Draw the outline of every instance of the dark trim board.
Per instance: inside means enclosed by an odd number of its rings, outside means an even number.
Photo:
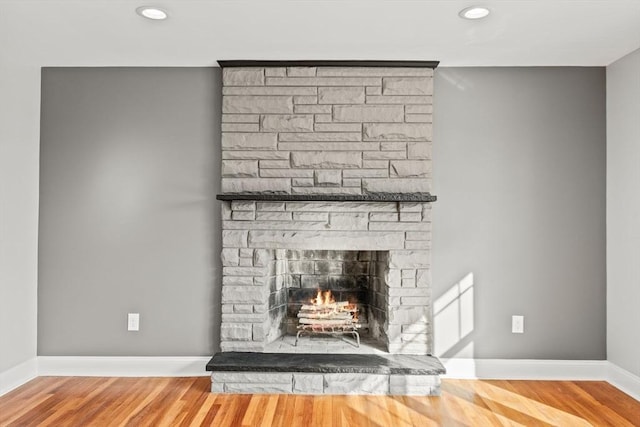
[[[438,65],[440,61],[402,60],[219,60],[217,61],[221,68],[230,67],[393,67],[416,68],[430,68],[435,69]]]
[[[417,202],[421,203],[430,202],[436,202],[437,196],[426,193],[370,193],[361,195],[345,194],[282,194],[240,193],[223,193],[216,196],[216,200],[227,201],[239,200],[250,201],[298,201],[343,202]]]

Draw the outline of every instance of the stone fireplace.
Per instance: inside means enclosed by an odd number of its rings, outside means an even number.
[[[331,346],[319,350],[318,343],[341,342],[341,353],[428,356],[432,351],[430,272],[431,221],[431,136],[433,62],[322,62],[220,61],[223,71],[222,136],[222,201],[222,303],[221,352],[306,353],[331,352]],[[283,344],[288,337],[296,336],[299,309],[320,290],[331,293],[358,306],[359,331],[367,346],[358,346],[343,337],[326,335],[303,337],[292,346]],[[243,387],[230,386],[229,373],[215,374],[213,391],[239,390]],[[392,391],[388,377],[386,393]],[[308,392],[318,393],[317,385]]]

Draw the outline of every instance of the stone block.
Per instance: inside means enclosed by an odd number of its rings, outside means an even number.
[[[382,90],[381,86],[369,86],[367,87],[366,88],[366,95],[380,95],[382,94]]]
[[[244,314],[253,313],[253,305],[249,304],[234,304],[233,307],[233,312],[235,313]]]
[[[317,76],[328,77],[378,76],[420,76],[429,77],[433,76],[433,69],[429,68],[399,67],[320,67],[317,72]]]
[[[389,324],[393,324],[400,325],[418,323],[418,322],[425,323],[429,322],[427,311],[425,307],[415,306],[409,307],[390,307],[388,315]]]
[[[237,178],[248,177],[258,177],[258,162],[254,160],[222,160],[222,168],[221,172],[223,177],[233,177]]]
[[[225,371],[212,372],[212,381],[218,382],[231,383],[260,383],[283,384],[292,384],[292,373],[277,373],[247,372]]]
[[[359,152],[366,151],[375,151],[379,150],[379,142],[281,142],[277,145],[280,150],[302,151],[355,151]]]
[[[222,112],[228,114],[232,113],[247,114],[255,113],[260,114],[264,114],[293,113],[293,98],[289,96],[246,96],[242,95],[238,96],[234,96],[224,95],[223,100]]]
[[[250,230],[249,235],[249,243],[253,246],[268,248],[278,248],[287,247],[293,249],[308,249],[347,250],[366,250],[399,249],[404,247],[404,237],[403,232],[339,231],[292,231],[282,230],[278,231],[258,230]]]
[[[261,221],[286,221],[292,219],[292,212],[276,211],[258,211],[256,215],[255,219]]]
[[[416,286],[428,288],[431,284],[431,277],[430,270],[428,269],[420,269],[417,271],[416,282]]]
[[[410,123],[432,123],[432,115],[430,114],[405,114],[405,122]]]
[[[235,200],[231,201],[231,209],[234,211],[251,211],[255,210],[255,202],[253,201]]]
[[[223,248],[221,252],[221,260],[223,266],[238,266],[239,260],[238,249],[234,248]]]
[[[405,151],[370,151],[368,152],[363,152],[362,154],[364,162],[369,161],[384,161],[388,162],[390,160],[406,159],[407,156]]]
[[[342,181],[342,170],[316,170],[314,174],[315,185],[322,186],[340,186]]]
[[[418,104],[432,104],[432,96],[414,96],[392,95],[386,95],[378,96],[374,95],[370,96],[368,94],[366,101],[369,104],[401,104],[405,105]]]
[[[316,67],[287,67],[287,76],[292,77],[312,77],[316,76]]]
[[[431,247],[431,242],[429,241],[406,241],[405,244],[405,249],[412,249],[410,250],[417,249],[430,249]]]
[[[431,144],[427,142],[409,142],[407,145],[407,157],[410,159],[431,159]]]
[[[231,219],[231,213],[232,211],[230,207],[230,202],[226,201],[228,202],[221,202],[221,217],[224,221],[225,220]]]
[[[223,150],[222,154],[222,158],[226,160],[227,159],[233,160],[234,159],[251,159],[263,161],[264,160],[288,160],[290,152],[284,151],[269,151],[257,150],[235,151]]]
[[[271,251],[264,249],[255,249],[253,257],[253,265],[260,267],[266,267],[273,258]]]
[[[259,211],[283,211],[285,208],[285,203],[283,202],[257,202],[256,205],[256,209]]]
[[[225,324],[221,325],[221,332],[220,336],[221,340],[251,340],[252,334],[252,324],[246,323],[248,324]]]
[[[291,211],[316,212],[397,212],[397,202],[310,202],[287,202],[285,208]]]
[[[342,180],[342,186],[345,187],[355,187],[360,188],[361,186],[361,179],[357,178],[346,178]]]
[[[402,305],[417,306],[425,306],[429,304],[430,302],[430,298],[428,297],[401,297],[401,303]],[[413,280],[415,285],[415,279],[410,279]]]
[[[270,114],[261,116],[261,122],[260,124],[262,131],[269,132],[310,132],[314,130],[314,121],[312,115],[287,115]]]
[[[363,160],[363,164],[362,167],[366,169],[388,169],[389,165],[389,161],[387,160]]]
[[[295,187],[313,187],[314,185],[314,180],[311,178],[293,178],[292,181],[292,186]]]
[[[229,267],[223,266],[223,274],[229,276],[260,276],[264,274],[264,269],[261,267],[255,267],[251,266],[249,267]]]
[[[259,163],[259,168],[264,169],[279,169],[286,168],[290,167],[290,162],[287,158],[287,160],[260,160]]]
[[[253,257],[254,251],[254,249],[250,248],[241,248],[239,251],[240,257],[246,257],[244,258],[250,257],[248,258]]]
[[[399,210],[402,212],[416,212],[421,213],[422,209],[423,203],[409,202],[400,202],[399,205]]]
[[[401,354],[416,354],[423,355],[430,354],[431,352],[430,344],[426,343],[395,343],[388,346],[390,353]]]
[[[212,382],[211,387],[211,393],[222,393],[225,391],[224,388],[224,383],[218,383]]]
[[[422,288],[401,288],[396,287],[388,289],[389,296],[400,296],[398,297],[407,296],[416,296],[420,297],[427,296],[429,292],[428,289]]]
[[[222,192],[228,193],[256,192],[269,194],[272,193],[289,193],[291,188],[291,183],[290,179],[274,178],[222,178]]]
[[[314,261],[310,260],[290,260],[288,263],[288,272],[291,274],[313,274],[315,270],[315,266]]]
[[[431,189],[431,183],[430,179],[424,178],[400,178],[388,179],[368,178],[363,180],[363,189],[368,192],[397,193],[429,192]]]
[[[385,77],[382,82],[382,95],[432,95],[433,91],[433,79],[426,77],[419,78],[407,77]]]
[[[429,253],[428,251],[418,250],[413,251],[411,250],[406,250],[402,251],[397,250],[389,252],[389,264],[390,268],[427,268],[430,266]]]
[[[430,223],[420,222],[421,223],[407,222],[385,222],[382,221],[378,222],[371,222],[369,228],[372,230],[402,231],[430,231]]]
[[[223,133],[230,132],[259,132],[259,124],[236,123],[221,123],[221,129]]]
[[[343,176],[346,178],[387,178],[389,175],[389,169],[352,169],[343,171]]]
[[[324,212],[293,212],[293,220],[300,221],[317,221],[328,222],[328,213]]]
[[[356,87],[318,87],[318,104],[364,104],[365,100],[365,89],[361,85]]]
[[[283,177],[292,178],[312,178],[314,175],[314,171],[311,169],[299,169],[287,168],[285,169],[262,169],[260,172],[260,177],[273,178],[285,178]]]
[[[265,76],[270,77],[285,77],[286,75],[286,67],[266,67],[265,70]]]
[[[277,133],[222,133],[222,150],[275,150],[277,147]]]
[[[405,106],[405,110],[406,114],[432,114],[433,112],[433,105],[429,104],[430,105],[409,105]]]
[[[372,86],[381,85],[381,78],[375,77],[287,77],[283,78],[277,77],[266,77],[266,84],[269,86],[314,86],[318,87],[323,86]]]
[[[343,142],[353,141],[357,142],[362,140],[362,134],[359,132],[329,132],[325,133],[321,132],[315,132],[311,133],[284,133],[279,135],[279,142],[303,142],[307,141],[314,142],[323,142],[338,141]]]
[[[304,104],[300,105],[294,105],[294,113],[299,114],[316,114],[316,122],[317,120],[317,115],[324,114],[330,115],[332,109],[331,105],[309,105]]]
[[[428,324],[412,324],[410,325],[403,325],[402,324],[401,329],[403,333],[414,334],[426,334],[430,332],[430,329]]]
[[[264,69],[260,68],[223,68],[223,86],[259,86],[264,85]]]
[[[254,86],[250,87],[223,87],[223,96],[315,96],[317,93],[317,88],[313,87],[275,87]],[[267,110],[266,113],[270,113]]]
[[[247,247],[247,238],[248,232],[241,230],[223,230],[222,235],[223,247],[227,248],[231,248],[236,247],[236,248]]]
[[[324,374],[324,394],[387,394],[389,391],[389,381],[387,375],[373,374],[336,373]]]
[[[323,374],[313,374],[293,373],[293,392],[297,394],[323,394],[324,390],[324,379]]]
[[[330,114],[315,114],[314,119],[316,124],[317,123],[328,123],[332,122],[332,115]]]
[[[368,141],[427,141],[431,140],[431,126],[427,124],[417,123],[365,123],[363,126],[363,140]]]
[[[398,213],[392,212],[373,212],[369,214],[369,220],[372,221],[376,222],[381,221],[398,221]]]
[[[222,124],[240,123],[243,124],[259,124],[259,115],[247,114],[222,114],[222,121],[221,119]]]
[[[420,222],[422,219],[422,213],[420,212],[401,212],[400,215],[400,221],[403,222]]]
[[[383,151],[406,151],[407,143],[403,141],[402,142],[396,141],[382,141],[384,142],[380,142],[380,149]]]
[[[224,385],[226,393],[245,394],[269,394],[288,393],[292,393],[292,383],[284,384],[253,383],[225,383]]]
[[[266,344],[252,341],[221,341],[220,346],[222,352],[240,351],[243,352],[263,352],[265,349],[265,345]]]
[[[331,194],[333,195],[340,194],[361,195],[361,188],[337,187],[295,187],[291,189],[293,194]]]
[[[315,132],[362,132],[362,123],[315,123],[314,128]]]
[[[431,233],[427,232],[412,231],[408,231],[407,233],[406,231],[406,240],[411,241],[427,241],[431,240]]]
[[[415,279],[411,278],[412,279],[405,279],[403,278],[401,282],[402,289],[403,288],[415,288],[416,284],[416,283]]]
[[[307,152],[291,152],[291,160],[293,167],[300,168],[314,168],[329,169],[352,168],[359,168],[362,162],[361,153],[355,152],[326,152],[311,151]]]
[[[222,285],[225,286],[231,285],[232,286],[253,286],[254,282],[254,278],[251,276],[223,276],[222,279]]]
[[[222,302],[227,303],[260,304],[266,299],[266,291],[260,287],[252,286],[224,286],[222,290]]]
[[[318,98],[317,96],[294,96],[294,110],[296,104],[301,105],[310,105],[317,104]]]
[[[266,331],[265,330],[265,325],[261,323],[255,323],[253,324],[252,337],[253,341],[263,341],[265,338]]]
[[[221,304],[221,313],[233,313],[234,311],[233,306],[235,305],[231,304]]]
[[[347,213],[335,212],[329,214],[329,228],[332,230],[367,230],[368,226],[368,217],[367,213]]]
[[[404,122],[404,107],[401,105],[335,105],[333,109],[333,120],[337,122]]]

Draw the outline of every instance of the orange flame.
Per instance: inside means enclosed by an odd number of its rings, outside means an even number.
[[[336,302],[330,290],[323,292],[319,289],[318,289],[317,293],[316,298],[311,299],[311,304],[319,306],[332,304]]]

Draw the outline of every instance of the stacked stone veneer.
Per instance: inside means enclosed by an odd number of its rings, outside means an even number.
[[[431,354],[430,254],[431,228],[429,203],[367,202],[265,202],[235,201],[222,203],[223,246],[222,255],[223,269],[221,347],[223,351],[264,351],[266,345],[284,333],[285,308],[283,299],[275,302],[282,307],[279,311],[270,303],[288,285],[284,273],[288,271],[285,249],[355,251],[385,251],[384,266],[379,268],[384,284],[380,284],[386,306],[386,322],[381,327],[385,345],[390,353]]]
[[[429,68],[286,67],[223,68],[222,167],[222,191],[226,193],[255,192],[306,194],[361,194],[369,192],[430,192],[433,70]]]
[[[222,191],[228,193],[345,194],[428,192],[431,188],[432,68],[332,67],[228,67],[223,69],[222,168]],[[432,349],[430,285],[430,205],[426,203],[366,202],[272,202],[234,201],[222,202],[223,228],[223,270],[221,347],[223,351],[264,351],[267,344],[285,333],[286,304],[283,290],[292,285],[284,273],[290,270],[284,250],[377,251],[384,263],[376,274],[381,280],[374,286],[385,313],[376,329],[389,353],[430,354]]]

